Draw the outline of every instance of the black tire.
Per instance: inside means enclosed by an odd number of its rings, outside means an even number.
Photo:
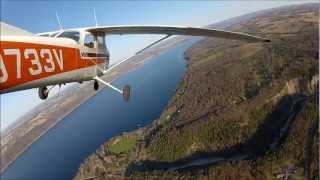
[[[94,80],[94,89],[96,92],[99,88],[99,84],[97,80]]]
[[[125,85],[123,89],[123,98],[125,102],[128,102],[130,97],[131,89],[129,85]]]
[[[40,87],[38,90],[38,94],[40,99],[44,100],[47,99],[49,92],[47,88],[48,87]]]

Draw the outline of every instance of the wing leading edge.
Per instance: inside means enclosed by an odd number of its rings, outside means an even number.
[[[270,42],[270,40],[265,38],[250,35],[242,33],[213,29],[201,28],[188,27],[168,26],[142,26],[138,25],[140,26],[107,26],[87,28],[85,30],[92,33],[104,33],[105,35],[120,34],[118,35],[127,34],[156,34],[179,35],[203,36],[205,36],[223,38],[229,39],[240,40],[251,42]]]

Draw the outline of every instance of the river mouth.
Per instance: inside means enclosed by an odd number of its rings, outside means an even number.
[[[229,147],[218,151],[206,152],[197,152],[186,158],[173,162],[149,161],[145,161],[130,164],[126,172],[127,177],[135,171],[140,172],[160,170],[169,171],[186,171],[193,170],[209,166],[227,162],[235,162],[243,160],[250,160],[259,158],[269,152],[274,151],[284,142],[288,134],[291,125],[294,121],[296,116],[302,109],[304,103],[307,97],[296,95],[294,96],[285,96],[281,98],[272,111],[258,128],[254,135],[247,140],[246,142]]]

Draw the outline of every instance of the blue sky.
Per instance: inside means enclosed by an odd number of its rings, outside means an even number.
[[[1,0],[1,20],[7,23],[35,33],[58,30],[58,24],[55,15],[56,11],[59,15],[64,29],[69,28],[91,26],[95,25],[93,14],[93,8],[95,8],[99,25],[148,25],[152,24],[163,25],[175,25],[200,27],[233,17],[259,10],[271,8],[286,5],[313,1],[52,1],[41,1],[37,0],[21,1],[7,1]],[[11,123],[37,105],[42,102],[38,98],[36,89],[32,89],[23,91],[1,95],[1,131]],[[107,44],[111,54],[111,63],[118,61],[132,54],[146,45],[161,37],[154,35],[131,35],[129,36],[117,36],[107,37]]]

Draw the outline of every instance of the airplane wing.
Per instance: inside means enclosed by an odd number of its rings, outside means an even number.
[[[32,33],[22,29],[6,23],[1,21],[0,22],[0,36],[33,36],[33,34]]]
[[[104,74],[110,71],[119,65],[125,62],[140,53],[154,45],[173,35],[180,35],[199,36],[203,36],[223,38],[227,39],[236,40],[240,40],[248,42],[270,42],[270,40],[265,38],[260,37],[236,32],[226,31],[214,29],[202,28],[187,27],[175,26],[155,26],[138,25],[134,26],[108,26],[92,27],[86,28],[83,30],[93,33],[97,33],[107,35],[112,35],[135,34],[163,34],[167,36],[151,44],[129,57],[113,65],[106,70],[101,70]]]
[[[247,41],[248,42],[268,42],[271,40],[260,37],[236,32],[219,30],[215,29],[199,28],[190,27],[170,26],[154,26],[136,25],[138,26],[132,25],[134,26],[106,26],[87,28],[85,30],[92,33],[104,33],[105,35],[120,34],[118,35],[127,34],[155,34],[178,35],[202,36],[223,38],[230,39]]]

